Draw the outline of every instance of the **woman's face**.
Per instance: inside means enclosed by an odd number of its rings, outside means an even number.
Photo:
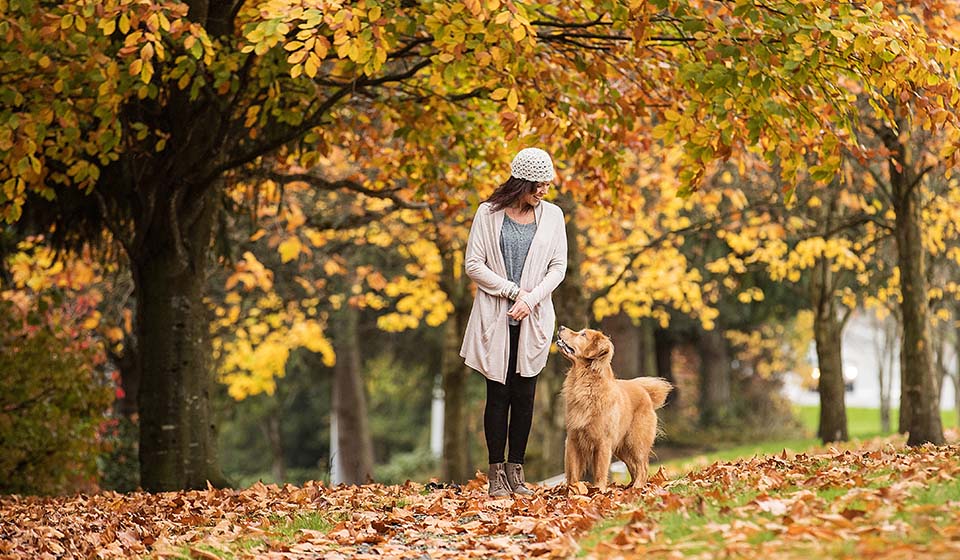
[[[549,191],[551,184],[550,182],[542,182],[536,184],[536,188],[533,192],[525,194],[522,199],[524,203],[532,207],[536,207],[542,199]]]

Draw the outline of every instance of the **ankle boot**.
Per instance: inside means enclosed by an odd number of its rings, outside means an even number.
[[[491,497],[500,497],[509,496],[511,493],[510,487],[507,481],[507,477],[504,468],[504,463],[495,463],[489,465],[488,477],[489,481],[488,494]]]
[[[534,494],[533,490],[526,486],[524,478],[523,468],[522,464],[506,462],[505,469],[507,482],[511,491],[516,494],[525,496]]]

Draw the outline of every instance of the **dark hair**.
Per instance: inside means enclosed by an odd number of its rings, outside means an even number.
[[[511,176],[508,180],[499,186],[490,196],[485,202],[491,204],[494,211],[498,211],[511,206],[527,194],[534,193],[538,188],[538,183],[529,180],[521,179]]]

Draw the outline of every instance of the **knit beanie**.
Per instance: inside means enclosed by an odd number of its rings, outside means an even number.
[[[519,151],[511,162],[511,175],[516,178],[536,182],[544,182],[551,181],[555,178],[555,173],[551,158],[549,154],[543,150],[538,148],[526,148]]]

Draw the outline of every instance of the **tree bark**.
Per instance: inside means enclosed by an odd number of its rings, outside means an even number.
[[[958,421],[958,425],[960,425],[960,325],[957,325],[955,332],[955,346],[954,344],[956,368],[952,377],[952,380],[954,384],[954,403]],[[960,311],[960,309],[955,309],[955,313]]]
[[[268,442],[271,453],[271,472],[273,479],[276,484],[283,484],[286,479],[286,469],[281,425],[282,425],[281,419],[282,415],[279,403],[273,401],[261,427]]]
[[[891,405],[890,401],[892,385],[892,376],[894,361],[894,341],[897,336],[898,322],[884,321],[875,321],[876,328],[882,332],[882,342],[877,345],[878,379],[880,391],[880,407],[881,431],[885,434],[891,432]]]
[[[373,479],[373,462],[372,439],[369,425],[358,334],[359,310],[348,305],[338,315],[339,323],[332,325],[333,337],[337,358],[334,368],[333,399],[333,413],[337,416],[339,457],[332,460],[339,460],[341,482],[347,484],[365,484]]]
[[[674,345],[674,340],[671,332],[667,329],[656,329],[654,334],[655,350],[656,375],[665,379],[674,385],[674,389],[668,394],[665,406],[668,408],[674,408],[674,404],[680,402],[681,397],[680,390],[674,378],[673,372],[672,353]]]
[[[903,323],[903,343],[901,349],[902,394],[901,405],[901,423],[909,433],[907,444],[913,446],[929,442],[939,445],[945,441],[939,413],[937,387],[931,354],[929,327],[929,305],[927,297],[926,251],[922,243],[921,220],[922,203],[918,186],[922,178],[913,169],[907,150],[894,131],[884,127],[881,133],[882,140],[891,153],[888,163],[895,219],[895,236],[897,248],[897,259],[901,281],[901,315]]]
[[[710,426],[729,418],[731,411],[731,372],[729,351],[723,333],[717,328],[708,331],[697,326],[700,343],[700,425],[705,426]]]
[[[656,326],[653,319],[645,318],[641,320],[640,328],[641,334],[641,352],[642,376],[657,376],[656,337],[655,339]]]
[[[462,482],[471,479],[473,475],[468,459],[468,440],[466,414],[466,385],[468,370],[459,354],[466,323],[465,308],[462,302],[454,303],[455,311],[447,320],[444,326],[444,337],[442,363],[442,385],[444,396],[444,420],[442,474],[442,479]]]
[[[818,436],[823,443],[848,440],[848,431],[845,407],[845,385],[842,362],[842,325],[837,313],[833,291],[832,275],[829,263],[821,258],[817,262],[812,275],[812,298],[814,306],[814,334],[820,374],[818,385],[820,400],[820,408]]]
[[[175,231],[178,225],[163,217],[154,220],[147,250],[131,258],[136,285],[137,305],[136,323],[141,376],[139,395],[141,486],[148,491],[165,491],[206,488],[208,481],[215,486],[227,485],[218,464],[216,431],[210,414],[210,393],[212,377],[208,313],[203,299],[206,288],[206,267],[212,228],[213,205],[211,195],[197,202],[202,207],[198,218],[181,232]]]
[[[458,266],[454,255],[463,251],[454,241],[441,235],[438,230],[437,241],[443,263],[442,286],[453,306],[454,310],[445,323],[441,361],[441,385],[444,400],[443,419],[443,449],[441,461],[441,476],[443,480],[463,482],[472,478],[473,474],[469,459],[469,447],[470,439],[467,430],[466,405],[466,382],[470,372],[459,353],[472,303],[468,280],[463,271]]]
[[[641,356],[641,347],[642,342],[640,330],[626,313],[621,311],[618,315],[604,318],[601,322],[601,330],[610,337],[615,347],[612,364],[615,375],[621,379],[628,379],[637,377],[642,375]]]

